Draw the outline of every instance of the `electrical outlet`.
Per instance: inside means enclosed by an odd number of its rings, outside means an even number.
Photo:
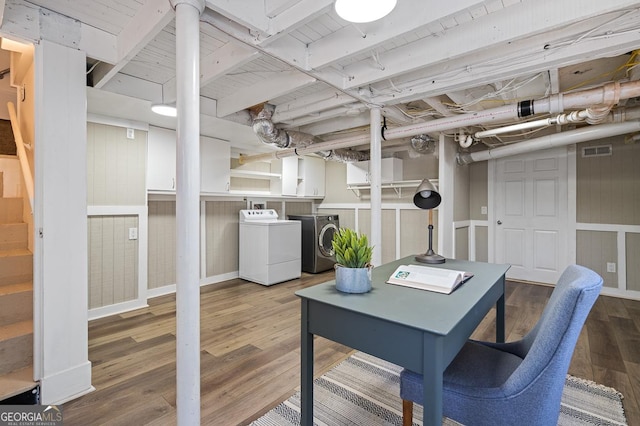
[[[487,215],[488,213],[488,211],[487,206],[481,206],[481,214],[483,215]]]
[[[616,272],[616,263],[612,262],[607,262],[607,272],[614,273]]]
[[[128,229],[129,233],[129,240],[137,240],[138,238],[138,229],[136,228],[130,228]]]

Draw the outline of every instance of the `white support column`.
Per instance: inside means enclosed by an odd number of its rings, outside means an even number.
[[[455,236],[455,231],[453,226],[454,220],[455,180],[456,155],[457,151],[456,144],[449,138],[441,134],[439,140],[439,170],[438,189],[443,201],[438,207],[438,245],[437,252],[446,258],[455,258],[454,244]]]
[[[379,267],[382,263],[382,239],[381,234],[382,230],[381,193],[381,111],[380,107],[372,107],[370,111],[370,174],[371,220],[370,243],[374,247],[372,259],[372,264]]]
[[[87,225],[86,118],[85,55],[82,51],[42,40],[35,47],[33,85],[26,79],[25,98],[19,102],[20,120],[24,129],[35,122],[34,153],[35,157],[34,262],[34,378],[40,381],[42,404],[59,404],[91,391],[91,364],[88,358],[88,294]]]
[[[199,18],[204,9],[204,0],[171,0],[176,12],[176,69],[177,91],[177,153],[176,168],[177,172],[176,207],[177,256],[176,263],[176,329],[177,393],[176,397],[178,425],[188,426],[200,424],[200,295],[199,291],[200,275],[200,236],[199,232],[200,218],[200,148],[199,135],[200,131],[199,84]]]

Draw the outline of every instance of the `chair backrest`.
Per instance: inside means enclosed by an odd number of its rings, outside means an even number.
[[[516,394],[538,382],[535,387],[548,389],[560,397],[573,352],[583,325],[602,288],[603,280],[598,274],[587,268],[571,264],[563,273],[557,283],[538,323],[521,341],[525,355],[524,360],[503,386],[503,390],[508,394]]]

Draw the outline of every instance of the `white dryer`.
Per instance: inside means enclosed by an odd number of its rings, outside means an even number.
[[[279,220],[277,212],[272,209],[257,209],[255,210],[240,210],[239,215],[239,278],[265,285],[270,285],[301,277],[301,225],[299,220]]]

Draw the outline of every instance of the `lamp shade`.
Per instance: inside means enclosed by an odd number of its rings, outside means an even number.
[[[355,23],[365,23],[377,20],[387,15],[394,9],[397,0],[336,0],[335,5],[335,9],[338,15],[347,21]]]
[[[416,190],[413,199],[414,205],[422,209],[432,209],[438,206],[441,202],[441,196],[437,191],[435,187],[428,179],[424,179],[420,184]]]

